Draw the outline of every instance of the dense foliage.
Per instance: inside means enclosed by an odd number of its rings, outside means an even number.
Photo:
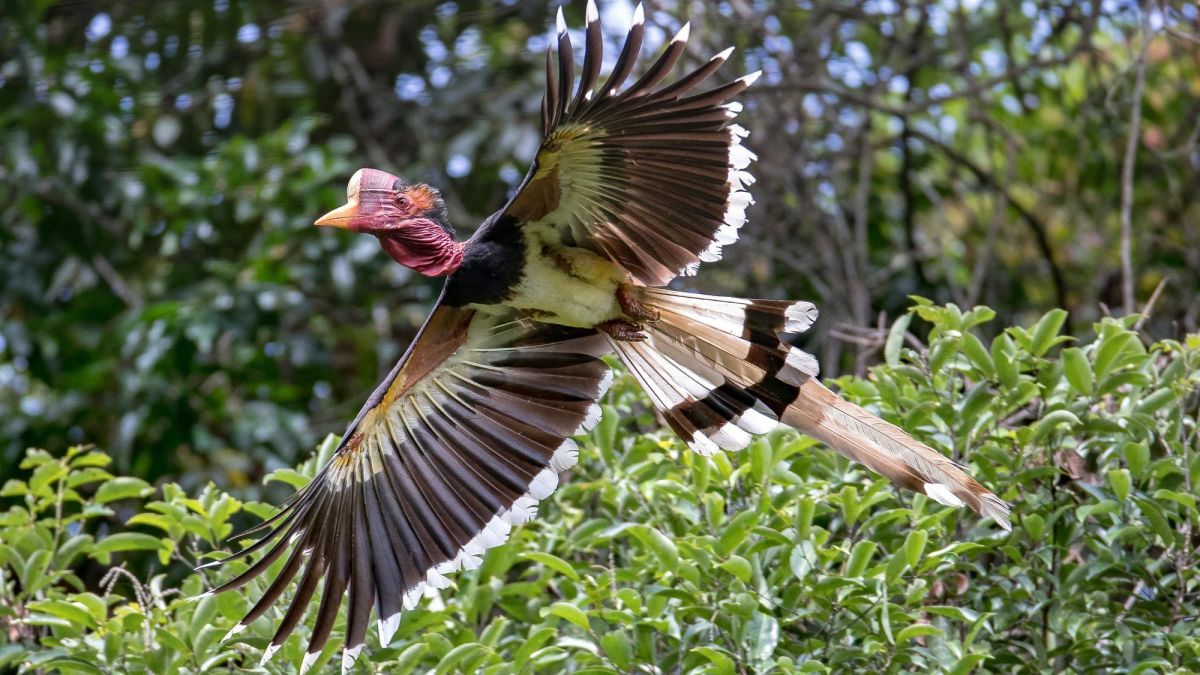
[[[370,240],[312,229],[313,218],[341,202],[344,181],[358,166],[377,166],[440,185],[462,234],[499,206],[525,170],[536,143],[542,62],[556,8],[550,3],[211,0],[207,2],[63,2],[14,0],[0,11],[0,465],[2,478],[28,448],[94,443],[113,456],[116,471],[150,480],[176,480],[193,492],[212,479],[244,498],[262,498],[259,480],[266,471],[294,464],[328,432],[338,432],[410,338],[437,287],[392,265]],[[1137,310],[1166,281],[1145,330],[1156,337],[1180,337],[1200,322],[1197,120],[1200,107],[1195,4],[1059,0],[928,2],[920,0],[704,2],[650,2],[647,53],[690,18],[692,64],[731,44],[739,47],[723,75],[764,68],[764,76],[744,97],[759,181],[742,242],[694,282],[703,290],[814,300],[824,312],[812,343],[826,373],[863,372],[884,344],[878,314],[901,315],[912,292],[966,306],[988,303],[1007,326],[1060,306],[1069,310],[1070,333],[1084,334],[1106,304],[1121,315],[1120,215],[1128,202]],[[627,0],[601,1],[611,56],[633,9]],[[584,1],[565,5],[570,26],[581,27]],[[1120,176],[1130,168],[1128,201]]]
[[[1149,344],[1130,327],[1137,317],[1099,322],[1086,344],[1060,335],[1066,314],[1053,310],[1031,326],[982,337],[995,313],[920,302],[888,331],[885,362],[864,379],[842,378],[841,390],[966,464],[1014,507],[1014,532],[891,487],[808,440],[780,430],[738,453],[701,459],[655,425],[632,380],[621,378],[607,396],[604,420],[581,443],[581,463],[533,522],[517,529],[509,543],[489,552],[481,569],[456,576],[456,584],[406,614],[393,645],[372,645],[355,672],[596,672],[971,672],[1023,672],[1031,667],[1107,672],[1195,672],[1200,666],[1199,513],[1193,485],[1200,479],[1200,337]],[[0,666],[79,673],[216,673],[253,667],[280,616],[275,609],[231,641],[220,640],[262,588],[197,599],[202,592],[244,565],[194,574],[192,565],[217,557],[232,529],[269,513],[265,504],[240,501],[211,485],[189,492],[172,483],[156,488],[137,478],[112,476],[105,453],[76,446],[64,454],[31,450],[4,491],[0,527]],[[336,444],[331,437],[299,471],[279,470],[271,479],[300,487]],[[303,653],[304,627],[265,668],[267,672],[292,672]],[[908,329],[929,328],[926,347]],[[335,634],[325,658],[340,647]]]

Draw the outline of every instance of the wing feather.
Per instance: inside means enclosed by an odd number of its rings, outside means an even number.
[[[602,46],[598,15],[589,2],[582,75],[571,97],[574,75],[572,46],[560,11],[557,23],[557,69],[548,53],[546,90],[543,100],[543,141],[529,175],[503,212],[497,226],[533,228],[548,241],[586,248],[607,257],[644,285],[663,285],[680,274],[692,274],[700,262],[719,259],[722,246],[734,242],[751,200],[743,188],[754,180],[744,169],[755,156],[740,145],[747,134],[731,122],[742,107],[728,101],[749,86],[756,76],[742,77],[700,93],[692,93],[718,72],[733,50],[728,48],[666,86],[662,85],[686,52],[689,27],[685,24],[633,84],[621,89],[637,64],[644,34],[644,13],[640,5],[611,75],[597,88]]]
[[[402,611],[413,608],[428,587],[445,588],[453,571],[478,567],[487,548],[505,542],[512,525],[532,519],[538,503],[559,484],[558,474],[573,465],[578,449],[568,436],[595,422],[596,402],[611,374],[599,357],[609,351],[605,339],[594,331],[542,324],[506,311],[497,313],[438,306],[400,363],[368,400],[330,461],[277,515],[266,521],[261,538],[225,560],[260,556],[216,591],[233,590],[265,573],[290,550],[283,567],[230,636],[265,614],[298,577],[298,586],[263,657],[268,660],[299,625],[323,580],[315,621],[300,671],[305,672],[318,663],[346,598],[346,640],[341,663],[344,672],[352,666],[363,648],[372,609],[378,614],[380,642],[386,645],[398,628]]]

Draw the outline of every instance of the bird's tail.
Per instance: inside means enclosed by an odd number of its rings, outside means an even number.
[[[961,466],[864,409],[841,398],[817,381],[818,366],[814,357],[781,341],[781,334],[804,332],[818,316],[812,303],[705,296],[654,288],[629,288],[635,300],[660,319],[646,324],[647,339],[642,342],[613,341],[614,347],[672,429],[696,452],[706,455],[719,449],[745,448],[752,436],[772,430],[779,422],[795,428],[907,489],[920,492],[943,504],[958,507],[964,505],[1010,529],[1008,505],[968,475]]]

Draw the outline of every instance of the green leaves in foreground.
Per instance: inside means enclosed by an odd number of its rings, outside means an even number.
[[[1194,487],[1200,478],[1196,415],[1200,370],[1200,338],[1146,345],[1119,320],[1102,321],[1086,344],[1058,335],[1065,316],[1054,311],[1028,328],[1009,328],[988,341],[980,331],[993,313],[920,303],[888,339],[887,362],[864,380],[840,380],[844,392],[959,460],[1014,506],[1014,533],[892,487],[802,437],[780,430],[739,452],[702,459],[656,427],[632,381],[620,378],[606,402],[606,418],[582,444],[581,465],[533,521],[448,589],[405,614],[393,645],[370,645],[358,672],[685,672],[689,673],[895,671],[947,672],[1053,670],[1188,672],[1200,668],[1195,534],[1200,528]],[[158,488],[107,474],[104,454],[73,447],[64,458],[32,450],[22,465],[24,479],[6,484],[0,553],[0,666],[91,673],[235,672],[254,668],[281,614],[274,609],[229,643],[219,641],[263,588],[194,600],[201,592],[245,567],[241,562],[205,575],[190,572],[239,527],[271,513],[261,504],[244,504],[211,487],[192,497],[170,483]],[[307,636],[303,626],[264,671],[294,672]],[[281,482],[302,486],[333,446],[331,439],[307,465],[274,475]],[[931,324],[928,350],[913,350],[903,336],[916,317]],[[337,636],[320,663],[334,670]]]

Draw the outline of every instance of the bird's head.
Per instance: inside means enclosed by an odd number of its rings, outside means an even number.
[[[462,245],[454,240],[453,231],[446,221],[446,208],[438,190],[423,183],[407,184],[404,180],[381,170],[362,168],[352,176],[347,186],[347,202],[318,219],[315,224],[375,235],[386,252],[398,262],[428,276],[444,276],[456,270],[462,259]]]

